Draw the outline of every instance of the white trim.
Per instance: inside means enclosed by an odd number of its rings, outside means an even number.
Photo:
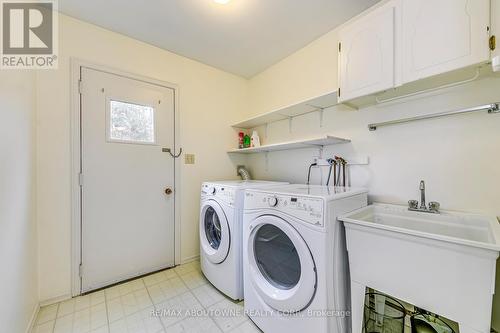
[[[79,181],[79,177],[81,161],[80,140],[80,93],[79,88],[80,72],[82,67],[90,68],[96,70],[172,89],[174,92],[174,144],[173,151],[177,152],[180,146],[180,134],[179,89],[178,85],[168,82],[122,71],[106,66],[100,65],[76,58],[70,58],[71,71],[70,83],[71,101],[71,157],[71,230],[72,238],[71,249],[72,253],[71,258],[71,296],[75,296],[80,295],[81,285],[81,281],[79,275],[79,267],[81,255],[81,225],[80,216],[81,204],[80,206],[81,195]],[[180,188],[181,172],[181,163],[180,158],[176,158],[174,162],[174,189],[175,193],[174,200],[174,265],[180,264],[181,260],[180,252],[181,246],[181,217],[180,213],[181,205],[181,192]]]
[[[198,261],[200,259],[200,255],[195,255],[191,256],[181,259],[180,263],[181,265],[189,263],[194,261]]]
[[[62,302],[68,300],[72,298],[72,295],[70,294],[65,294],[63,295],[62,295],[55,297],[42,301],[39,303],[39,307],[43,307],[51,305]]]
[[[33,310],[30,320],[26,329],[25,333],[30,333],[34,331],[34,329],[36,322],[37,317],[40,309],[40,305],[38,304],[36,304]]]

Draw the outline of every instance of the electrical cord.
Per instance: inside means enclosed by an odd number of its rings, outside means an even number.
[[[309,185],[310,183],[311,168],[314,166],[317,166],[317,163],[313,163],[309,166],[308,170],[307,183],[305,184]]]

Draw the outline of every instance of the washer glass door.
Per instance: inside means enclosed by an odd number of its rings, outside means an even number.
[[[301,269],[300,260],[295,247],[292,241],[282,230],[275,226],[270,224],[265,224],[259,228],[255,236],[254,245],[255,256],[257,258],[257,265],[261,273],[269,283],[278,288],[286,290],[295,287],[300,279]]]
[[[207,200],[202,206],[200,216],[200,241],[202,250],[205,256],[213,263],[218,264],[224,261],[229,252],[230,242],[230,231],[227,219],[221,206],[214,200]]]
[[[266,215],[257,218],[250,223],[251,232],[248,241],[248,260],[250,268],[250,276],[253,286],[265,302],[274,309],[286,312],[296,312],[305,309],[314,296],[316,283],[316,274],[314,262],[307,244],[294,227],[284,220],[276,216]]]

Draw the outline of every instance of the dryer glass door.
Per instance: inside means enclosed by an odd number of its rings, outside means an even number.
[[[200,214],[200,241],[201,249],[210,262],[217,264],[223,262],[229,253],[230,243],[230,230],[226,216],[221,206],[214,200],[207,200],[202,206]]]
[[[209,244],[213,249],[217,250],[220,246],[222,236],[221,231],[222,231],[221,224],[219,216],[213,207],[209,206],[206,210],[204,216],[204,223],[205,235]]]
[[[249,265],[249,278],[254,288],[265,302],[275,310],[286,312],[296,312],[305,309],[313,299],[315,292],[317,279],[315,265],[309,248],[300,234],[290,223],[279,217],[270,215],[263,215],[253,220],[249,227],[251,231],[248,238],[247,249],[247,258]]]

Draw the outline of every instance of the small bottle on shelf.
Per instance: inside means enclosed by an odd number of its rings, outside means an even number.
[[[251,147],[260,147],[260,138],[257,132],[258,131],[253,131],[251,138]]]
[[[249,135],[248,137],[247,133],[244,137],[244,148],[246,148],[250,147],[251,143],[251,140]]]
[[[239,139],[238,148],[240,149],[244,148],[244,134],[243,132],[239,132]]]

